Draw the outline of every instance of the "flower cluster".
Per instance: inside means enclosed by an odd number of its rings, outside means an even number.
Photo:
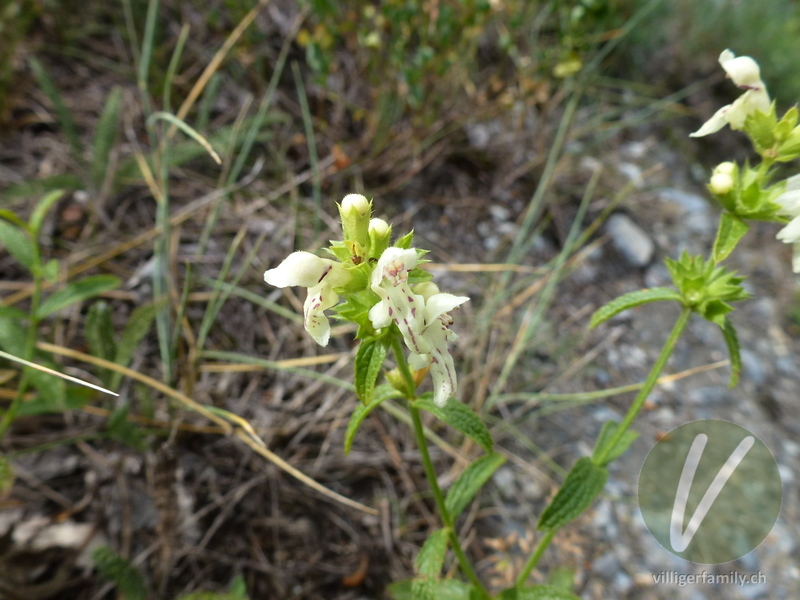
[[[326,310],[337,309],[340,317],[359,324],[359,337],[375,339],[399,334],[410,352],[409,365],[415,369],[430,368],[434,389],[434,402],[443,406],[456,391],[456,373],[448,344],[458,336],[450,329],[452,318],[447,314],[470,298],[440,292],[437,286],[428,280],[431,276],[418,267],[425,252],[411,247],[412,235],[408,234],[390,245],[391,227],[383,220],[370,218],[372,204],[364,196],[352,194],[345,197],[339,208],[345,239],[331,244],[327,251],[339,260],[326,259],[304,251],[293,252],[278,266],[265,272],[265,282],[277,287],[298,286],[309,288],[304,305],[304,327],[319,345],[327,346],[331,329]]]
[[[753,220],[780,222],[787,225],[776,235],[779,240],[794,245],[793,270],[800,274],[800,174],[771,185],[769,168],[772,164],[789,162],[800,156],[800,129],[797,108],[791,108],[779,121],[761,77],[758,64],[749,56],[736,57],[729,49],[720,54],[719,62],[735,84],[746,92],[731,104],[721,108],[697,131],[691,134],[694,138],[720,131],[727,123],[732,129],[743,130],[750,138],[764,162],[757,168],[746,165],[740,167],[731,162],[723,162],[715,168],[707,187],[735,221],[727,220],[727,224],[739,223],[739,235],[743,235],[747,228],[746,221]],[[736,241],[719,255],[725,257]],[[723,246],[718,235],[717,247]]]

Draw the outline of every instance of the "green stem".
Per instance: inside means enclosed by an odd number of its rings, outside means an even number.
[[[657,360],[650,372],[647,379],[637,395],[623,420],[616,430],[614,434],[594,462],[599,465],[603,465],[606,461],[610,452],[615,448],[635,419],[647,398],[657,382],[680,337],[683,333],[693,312],[690,307],[684,307],[668,338],[665,343]]]
[[[408,404],[413,427],[420,453],[422,465],[443,524],[449,533],[449,537],[452,548],[462,570],[474,587],[481,599],[491,600],[492,596],[481,582],[463,550],[454,525],[454,521],[446,507],[445,498],[439,486],[434,466],[430,456],[422,422],[419,411],[414,404],[416,386],[400,341],[397,336],[393,336],[391,344],[398,367],[406,383]]]
[[[543,538],[539,542],[523,568],[523,569],[516,582],[516,587],[521,587],[524,585],[533,569],[535,568],[544,552],[549,545],[556,532],[554,529],[547,532]]]
[[[684,332],[693,311],[690,307],[684,307],[674,327],[665,343],[657,360],[623,420],[612,437],[595,460],[595,464],[602,465],[606,462],[609,453],[618,444],[637,416],[647,398],[657,382],[680,337]],[[517,587],[523,586],[532,571],[536,566],[558,530],[554,529],[547,532],[545,536],[540,540],[524,567],[516,583]]]

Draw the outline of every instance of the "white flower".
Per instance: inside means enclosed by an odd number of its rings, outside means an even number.
[[[434,385],[434,402],[440,406],[444,405],[456,390],[456,375],[453,360],[447,344],[457,338],[449,328],[452,320],[447,313],[470,299],[439,292],[434,284],[421,285],[417,291],[424,290],[426,297],[412,291],[408,283],[408,273],[417,265],[417,255],[414,249],[406,250],[391,246],[383,252],[371,277],[371,289],[382,298],[368,313],[374,327],[380,329],[395,322],[400,330],[407,346],[412,352],[409,363],[416,370],[429,365]]]
[[[278,287],[299,286],[308,288],[308,294],[304,306],[305,328],[319,345],[327,346],[330,335],[330,324],[323,311],[336,305],[340,299],[333,288],[347,283],[351,276],[340,263],[327,259],[323,259],[308,252],[299,251],[291,254],[277,267],[264,272],[264,280],[271,285]]]
[[[736,85],[746,91],[731,104],[721,108],[697,131],[689,135],[693,137],[701,137],[718,131],[728,124],[734,129],[742,129],[747,117],[757,111],[769,113],[771,105],[765,85],[761,79],[758,64],[749,56],[736,57],[730,50],[725,50],[720,55],[719,62]]]
[[[778,240],[794,244],[793,271],[800,274],[800,175],[796,175],[786,180],[786,189],[774,201],[782,206],[779,213],[792,219],[776,236]]]

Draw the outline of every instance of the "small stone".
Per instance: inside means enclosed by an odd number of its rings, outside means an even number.
[[[766,375],[763,363],[757,354],[747,349],[741,349],[741,356],[742,366],[745,377],[756,385],[760,385],[766,381]]]
[[[623,214],[615,214],[610,217],[606,225],[606,230],[610,236],[614,247],[629,265],[636,267],[645,267],[651,262],[655,249],[655,245],[646,232],[629,217]]]

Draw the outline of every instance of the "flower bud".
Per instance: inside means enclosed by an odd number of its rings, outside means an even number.
[[[713,174],[721,174],[732,175],[736,169],[736,165],[733,162],[727,161],[722,163],[721,163],[714,169]]]
[[[716,173],[710,178],[709,187],[710,191],[716,195],[723,195],[729,193],[734,186],[734,181],[732,175],[725,173]]]
[[[365,196],[358,194],[349,194],[343,199],[339,209],[345,240],[354,241],[366,247],[367,242],[367,233],[370,220],[371,207],[371,203]]]
[[[368,230],[369,246],[369,255],[376,258],[380,257],[383,252],[389,247],[391,235],[391,226],[385,221],[378,218],[370,219]]]

